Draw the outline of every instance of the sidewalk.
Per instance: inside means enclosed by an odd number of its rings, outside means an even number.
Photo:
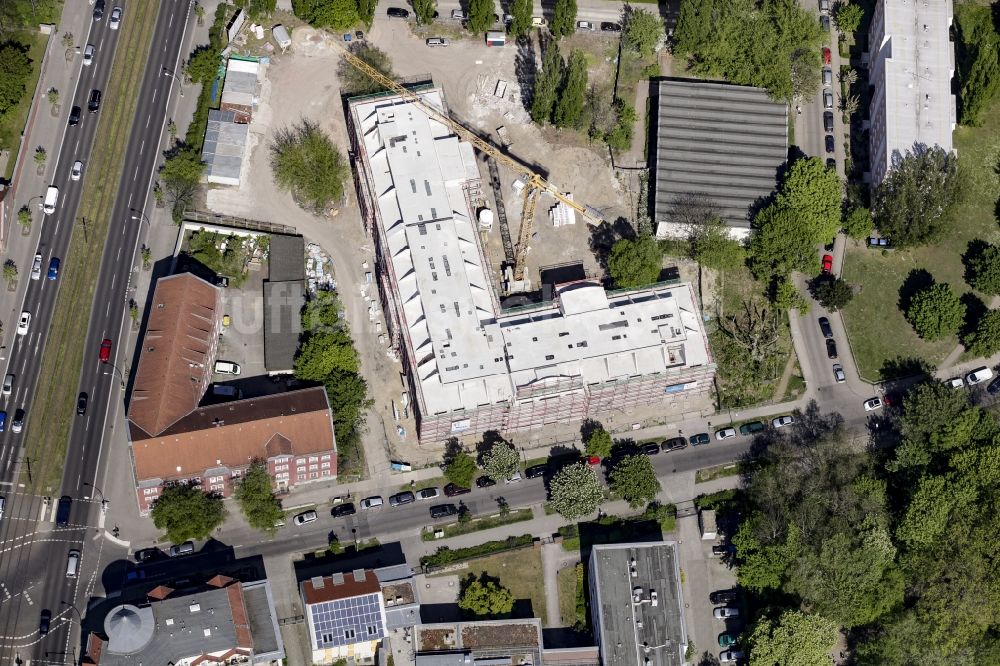
[[[49,39],[38,83],[19,152],[20,159],[13,174],[10,191],[5,201],[6,208],[3,250],[3,260],[13,260],[19,271],[16,290],[0,289],[0,324],[4,328],[4,341],[14,334],[14,327],[26,293],[32,258],[38,246],[44,219],[40,209],[41,200],[55,172],[61,152],[61,144],[72,99],[79,78],[82,56],[76,53],[68,62],[65,57],[66,49],[62,44],[62,36],[67,32],[72,33],[75,45],[83,47],[90,28],[90,7],[84,2],[65,3],[60,22]],[[32,225],[29,233],[25,236],[17,220],[17,210],[28,204],[32,211]],[[43,147],[49,156],[40,176],[32,158],[36,147]],[[46,92],[54,87],[60,93],[60,114],[54,117]],[[6,360],[6,345],[0,348],[0,360]],[[9,159],[17,159],[12,153]]]

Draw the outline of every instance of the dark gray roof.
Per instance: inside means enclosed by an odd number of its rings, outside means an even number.
[[[301,331],[301,310],[305,303],[305,289],[303,281],[301,280],[277,282],[271,281],[264,282],[264,358],[266,370],[270,373],[287,372],[293,370],[295,353],[297,348]]]
[[[694,199],[706,202],[731,226],[748,227],[748,208],[755,202],[770,195],[776,186],[778,169],[787,160],[787,104],[772,101],[763,89],[713,82],[670,79],[654,83],[652,138],[655,148],[652,156],[654,217],[656,222],[670,222],[674,206],[681,200]]]
[[[239,179],[249,131],[249,124],[234,123],[235,113],[231,111],[210,110],[202,154],[202,160],[207,164],[206,174],[210,181],[214,178]]]
[[[305,280],[305,248],[303,236],[297,235],[271,234],[269,241],[269,254],[268,263],[269,269],[268,280],[276,282]]]
[[[684,662],[687,637],[683,615],[679,568],[675,544],[671,542],[597,545],[593,547],[589,567],[592,618],[601,653],[601,663],[605,666],[679,666]],[[634,588],[641,588],[641,603],[635,603]],[[658,598],[656,607],[651,604],[651,590],[655,590]],[[633,558],[636,576],[630,575]],[[647,653],[643,648],[644,643],[652,647]]]
[[[281,659],[284,655],[284,650],[276,615],[272,615],[270,611],[274,608],[274,604],[269,584],[265,581],[260,581],[243,585],[244,596],[251,633],[253,637],[254,651],[258,658],[264,659],[269,656],[273,659]]]

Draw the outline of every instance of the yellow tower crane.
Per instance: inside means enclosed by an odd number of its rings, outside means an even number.
[[[578,212],[587,219],[597,223],[601,221],[590,210],[561,193],[557,188],[529,168],[523,165],[454,120],[432,105],[425,102],[421,97],[385,75],[345,48],[338,44],[342,51],[342,55],[350,64],[373,80],[418,106],[430,117],[450,128],[460,138],[469,142],[478,150],[492,157],[498,162],[521,176],[525,184],[524,193],[524,202],[517,244],[515,250],[515,259],[513,271],[515,281],[523,281],[528,245],[533,229],[535,210],[539,193],[544,191]]]

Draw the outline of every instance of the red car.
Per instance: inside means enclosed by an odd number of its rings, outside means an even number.
[[[828,65],[831,64],[831,50],[825,46],[822,50],[823,63]]]
[[[99,355],[99,358],[102,363],[107,363],[110,359],[112,347],[112,341],[109,339],[104,339],[101,344]]]
[[[587,464],[594,466],[601,464],[601,458],[596,456],[587,456]]]
[[[825,254],[822,259],[822,270],[824,274],[831,274],[832,270],[833,259],[831,255]]]

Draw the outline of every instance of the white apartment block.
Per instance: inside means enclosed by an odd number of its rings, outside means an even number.
[[[501,311],[493,286],[492,269],[484,256],[470,195],[481,186],[473,147],[403,97],[384,95],[351,100],[348,108],[360,208],[375,245],[377,279],[388,332],[403,365],[422,443],[491,431],[512,432],[576,420],[638,405],[659,404],[681,395],[710,391],[715,371],[694,293],[689,284],[655,285],[641,290],[606,292],[600,284],[587,281],[558,285],[552,302]],[[446,110],[442,91],[432,88],[421,93],[425,102]]]
[[[870,121],[869,144],[871,184],[876,187],[883,180],[895,161],[914,149],[914,145],[939,146],[948,152],[952,150],[952,133],[956,124],[956,103],[950,87],[954,71],[954,49],[948,37],[954,14],[952,0],[877,0],[869,29],[869,83],[873,88],[870,106]]]

